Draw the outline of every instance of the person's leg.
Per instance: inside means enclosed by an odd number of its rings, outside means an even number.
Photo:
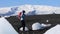
[[[25,22],[23,25],[23,31],[25,31]]]
[[[25,31],[25,21],[23,19],[21,22],[21,26],[19,28],[23,27],[23,31]]]
[[[25,31],[25,21],[23,19],[23,31]]]

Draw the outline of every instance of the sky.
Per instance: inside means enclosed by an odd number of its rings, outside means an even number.
[[[27,4],[32,5],[42,5],[55,6],[60,7],[60,0],[0,0],[0,7],[7,7],[14,6],[18,6]]]

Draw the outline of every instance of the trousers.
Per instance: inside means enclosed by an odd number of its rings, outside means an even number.
[[[25,20],[21,20],[21,27],[23,27],[23,31],[25,31]]]

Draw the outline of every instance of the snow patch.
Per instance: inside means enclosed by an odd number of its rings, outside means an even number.
[[[49,20],[46,20],[46,22],[49,22]]]
[[[50,27],[52,25],[50,24],[42,24],[44,23],[41,24],[38,22],[34,23],[32,26],[32,30],[36,30],[43,29],[47,27]]]
[[[60,34],[60,24],[56,25],[55,27],[53,27],[45,32],[44,34]]]
[[[0,34],[18,34],[8,21],[4,18],[6,17],[2,17],[1,19],[0,17]]]
[[[25,31],[26,31],[30,30],[26,27],[25,26]],[[20,30],[23,31],[23,27],[21,27]]]
[[[52,25],[50,24],[42,24],[44,23],[40,24],[44,27],[50,27]]]
[[[41,24],[38,22],[34,23],[32,26],[32,30],[38,30],[42,28]]]

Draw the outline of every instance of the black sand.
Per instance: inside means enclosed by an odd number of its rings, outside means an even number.
[[[48,15],[38,15],[30,16],[26,16],[26,20],[25,23],[26,21],[26,25],[30,30],[30,31],[23,33],[26,34],[42,34],[52,27],[56,25],[56,24],[60,24],[60,14],[52,14]],[[48,24],[52,24],[52,26],[43,30],[36,31],[32,31],[31,28],[33,27],[31,27],[33,23],[34,23],[37,22]],[[18,29],[21,24],[20,20],[17,20],[19,19],[15,16],[10,16],[12,17],[6,18],[11,24],[17,32],[21,34],[23,34],[20,32],[22,31],[18,32]],[[49,22],[46,22],[46,21],[48,18]]]

